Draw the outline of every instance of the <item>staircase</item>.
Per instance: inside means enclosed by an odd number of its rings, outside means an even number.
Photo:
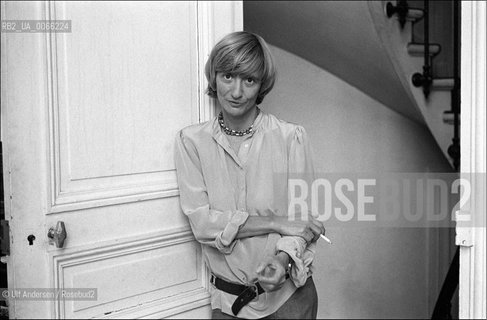
[[[424,120],[444,154],[454,168],[458,171],[460,154],[459,135],[459,114],[460,110],[459,89],[458,28],[453,27],[458,25],[458,4],[450,1],[393,1],[389,2],[369,1],[368,5],[374,26],[406,92],[420,112]],[[430,26],[431,20],[444,23],[450,24],[452,29],[452,41],[443,46],[450,49],[446,52],[442,52],[443,44],[431,42]],[[438,14],[446,14],[450,5],[452,15],[438,18]],[[430,19],[434,13],[432,9],[438,8],[438,4],[441,12],[436,12],[436,19]],[[435,64],[435,58],[442,54],[442,63]]]
[[[389,108],[422,125],[428,127],[452,168],[456,168],[453,155],[458,154],[458,147],[452,148],[455,129],[454,121],[456,112],[452,107],[452,89],[458,89],[459,82],[454,80],[452,62],[439,61],[448,53],[453,54],[451,42],[433,37],[428,47],[428,60],[430,60],[431,77],[426,77],[427,88],[417,87],[411,81],[416,73],[416,83],[422,81],[426,47],[423,33],[421,28],[424,21],[423,1],[285,1],[281,2],[263,1],[244,1],[244,17],[246,30],[260,34],[271,44],[301,57],[342,79]],[[387,13],[388,2],[390,7],[397,8],[399,3],[411,3],[402,19],[397,12]],[[443,17],[431,21],[431,27],[436,26]],[[451,1],[429,1],[435,2],[454,3]]]
[[[459,3],[451,1],[402,1],[388,2],[386,4],[369,2],[369,6],[372,15],[376,17],[376,27],[384,41],[391,41],[394,47],[386,46],[391,54],[400,56],[393,59],[396,70],[403,75],[405,88],[411,92],[417,102],[418,107],[441,149],[457,172],[459,171],[460,161],[460,153],[459,120],[460,112],[459,43]],[[456,253],[451,263],[432,314],[431,319],[452,319],[451,310],[452,306],[451,301],[458,286],[459,276],[459,252],[458,247]],[[442,52],[442,44],[430,41],[430,20],[434,14],[440,22],[451,28],[451,39],[445,39],[450,34],[443,29],[438,32],[449,46],[449,50],[442,56],[441,63],[435,64],[435,58]],[[442,15],[431,11],[432,6],[439,6]],[[384,14],[390,20],[385,22]],[[390,28],[388,32],[382,28]],[[417,27],[421,20],[420,28]]]

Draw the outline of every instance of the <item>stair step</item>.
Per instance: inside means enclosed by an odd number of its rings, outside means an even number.
[[[445,124],[454,125],[454,113],[451,111],[445,111],[443,114],[443,121]],[[458,122],[460,125],[460,118],[459,116]]]
[[[409,43],[407,46],[407,50],[410,55],[415,56],[423,56],[425,51],[425,44],[421,43]],[[441,50],[441,46],[438,44],[430,44],[429,47],[429,54],[432,55],[437,55]]]
[[[442,91],[448,91],[453,89],[455,84],[454,78],[440,78],[436,79],[433,79],[433,81],[431,87],[433,90]]]
[[[407,15],[407,19],[411,21],[417,21],[423,18],[424,14],[424,10],[416,8],[409,8]]]
[[[406,8],[403,3],[401,4],[396,2],[396,6],[391,2],[387,2],[384,8],[386,15],[390,18],[394,15],[399,18],[401,18],[400,15],[404,19],[408,21],[416,22],[424,17],[424,9],[409,7],[406,3]],[[405,12],[405,16],[403,16],[404,14]]]

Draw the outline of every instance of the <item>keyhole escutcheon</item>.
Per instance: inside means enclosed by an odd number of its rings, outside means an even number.
[[[31,234],[31,235],[28,236],[27,239],[29,243],[29,245],[33,245],[33,243],[36,238],[35,236]]]

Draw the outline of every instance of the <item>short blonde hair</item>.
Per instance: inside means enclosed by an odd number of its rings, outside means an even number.
[[[271,53],[264,39],[258,35],[243,31],[229,33],[217,43],[212,50],[205,66],[205,74],[208,81],[207,93],[210,97],[217,98],[216,85],[216,75],[218,72],[242,75],[248,77],[258,75],[257,79],[261,84],[256,103],[260,104],[263,100],[266,94],[270,92],[274,85],[276,77],[276,70],[274,61]]]

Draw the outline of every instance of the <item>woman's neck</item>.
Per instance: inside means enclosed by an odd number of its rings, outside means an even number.
[[[222,108],[224,124],[231,129],[237,131],[242,131],[248,129],[254,122],[259,112],[259,108],[255,107],[240,116],[236,117],[226,113]]]

